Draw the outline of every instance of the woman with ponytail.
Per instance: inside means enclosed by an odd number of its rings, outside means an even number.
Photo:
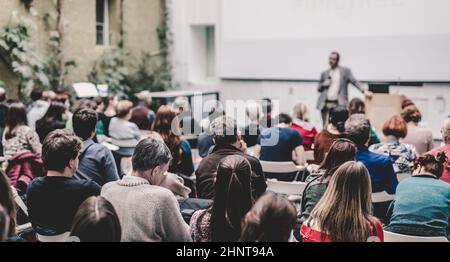
[[[428,154],[422,157],[418,158],[415,164],[415,171],[412,177],[401,182],[397,188],[396,199],[393,205],[393,210],[390,222],[386,229],[388,231],[401,234],[417,236],[444,236],[449,238],[450,200],[450,184],[440,180],[444,169],[448,163],[448,159],[442,151],[435,156]]]
[[[243,242],[287,242],[294,227],[295,227],[296,217],[296,208],[290,201],[283,197],[272,193],[267,193],[258,200],[250,211],[246,215],[242,222],[242,231],[240,241]]]
[[[190,228],[191,236],[194,242],[235,242],[239,240],[241,229],[241,220],[253,205],[253,201],[250,183],[251,173],[251,168],[250,164],[246,158],[237,155],[233,155],[224,158],[218,165],[215,187],[215,195],[214,202],[211,208],[203,210],[199,210],[194,213],[190,222]]]
[[[316,164],[321,164],[325,158],[326,153],[328,152],[331,146],[336,139],[345,137],[345,123],[349,116],[349,112],[347,108],[342,106],[339,106],[330,110],[329,119],[329,123],[327,127],[317,135],[314,141],[314,156]]]

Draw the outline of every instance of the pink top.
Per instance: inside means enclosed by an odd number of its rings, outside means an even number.
[[[306,222],[302,224],[300,232],[301,236],[302,236],[303,242],[333,242],[330,236],[326,235],[324,239],[322,239],[322,233],[309,227]],[[384,236],[383,227],[381,223],[378,219],[375,218],[376,222],[376,226],[377,236],[378,237],[380,242],[384,242]],[[373,232],[373,229],[371,224],[369,222],[370,231]],[[367,242],[371,241],[370,240],[369,238]]]
[[[444,152],[447,157],[449,161],[447,164],[446,168],[445,168],[442,176],[441,179],[442,180],[448,183],[450,183],[450,144],[440,147],[435,149],[429,152],[431,155],[436,156],[438,153],[443,152]]]

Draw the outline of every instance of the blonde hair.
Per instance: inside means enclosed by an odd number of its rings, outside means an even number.
[[[372,215],[372,205],[371,196],[372,192],[370,176],[366,168],[362,163],[350,161],[338,168],[332,177],[325,193],[312,212],[310,217],[307,223],[312,222],[322,233],[322,239],[328,234],[334,242],[366,242],[369,237],[376,235],[376,220]],[[372,225],[372,233],[371,231],[369,225]]]
[[[299,103],[295,105],[293,109],[293,118],[294,118],[307,122],[310,122],[308,109],[306,105],[302,103]]]
[[[133,104],[132,102],[127,100],[124,100],[117,103],[116,109],[117,117],[122,118],[128,115],[130,112],[133,106]]]

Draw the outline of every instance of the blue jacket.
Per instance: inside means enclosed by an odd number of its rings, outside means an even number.
[[[371,152],[366,148],[359,148],[356,156],[356,160],[361,162],[365,165],[368,170],[371,177],[372,185],[372,192],[380,192],[385,191],[390,194],[395,194],[398,183],[397,177],[395,172],[393,168],[393,164],[390,158],[386,156],[377,153]]]

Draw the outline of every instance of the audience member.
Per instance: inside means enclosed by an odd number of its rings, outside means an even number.
[[[310,218],[301,226],[301,235],[304,242],[368,242],[372,237],[376,237],[382,242],[384,241],[383,228],[381,222],[372,215],[372,192],[369,173],[362,163],[350,161],[344,164],[336,170],[330,181],[329,185],[323,196],[312,212]]]
[[[272,126],[272,115],[273,105],[272,100],[268,98],[265,98],[261,100],[262,111],[263,115],[260,121],[260,126],[261,124],[262,128],[271,128]]]
[[[181,132],[178,125],[179,122],[176,113],[168,106],[162,106],[158,109],[155,120],[153,124],[152,131],[159,133],[170,150],[173,158],[169,168],[169,172],[177,174],[181,174],[185,176],[190,177],[194,173],[194,168],[191,148],[189,142],[185,140],[180,138]]]
[[[407,124],[402,117],[398,116],[392,116],[383,126],[383,133],[385,137],[386,142],[378,144],[372,145],[369,149],[370,151],[388,156],[394,164],[394,171],[398,174],[405,173],[412,174],[414,167],[414,162],[416,158],[416,152],[415,148],[411,145],[402,143],[399,142],[399,139],[406,137],[407,131]]]
[[[49,102],[43,98],[43,90],[41,89],[35,89],[31,91],[30,97],[33,102],[28,109],[28,113],[27,115],[28,121],[28,125],[31,129],[35,129],[35,125],[37,121],[44,117],[50,106]]]
[[[245,242],[287,242],[295,225],[296,219],[296,208],[290,201],[283,197],[272,193],[266,193],[257,201],[249,212],[245,216],[242,222],[242,231],[240,241]]]
[[[7,100],[6,95],[6,90],[2,87],[0,87],[0,139],[2,139],[6,123],[6,117],[9,106],[6,100]],[[1,140],[0,143],[0,156],[3,156],[3,146],[2,144],[3,140]]]
[[[2,206],[0,203],[0,243],[5,242],[7,241],[9,230],[10,218],[7,212]]]
[[[146,90],[136,94],[136,98],[137,97],[139,101],[137,106],[133,108],[132,113],[132,115],[130,121],[134,123],[138,126],[140,130],[150,130],[153,124],[153,121],[155,117],[155,113],[150,109],[150,107],[152,103],[152,97],[150,92]]]
[[[215,193],[213,205],[210,209],[196,211],[191,218],[190,227],[191,236],[194,242],[235,242],[239,240],[241,229],[241,221],[253,205],[253,200],[250,183],[252,174],[251,165],[245,157],[236,155],[226,157],[221,160],[218,166],[215,187]]]
[[[292,115],[293,119],[292,123],[290,127],[291,128],[299,132],[302,137],[304,142],[303,146],[304,146],[305,151],[312,151],[313,149],[314,140],[318,133],[316,129],[310,122],[308,109],[305,104],[299,103],[294,106]]]
[[[358,98],[354,98],[350,101],[349,106],[349,115],[358,114],[366,114],[366,110],[365,103],[362,99]],[[376,132],[372,126],[370,135],[369,146],[370,146],[374,144],[379,144],[380,142],[380,140]]]
[[[436,158],[428,154],[418,159],[413,177],[407,179],[401,182],[398,187],[395,201],[393,207],[392,217],[389,224],[386,228],[387,231],[408,235],[421,236],[444,236],[450,239],[449,231],[450,207],[450,186],[449,184],[439,180],[448,161],[444,153],[442,152],[437,154]]]
[[[36,122],[36,131],[39,136],[41,143],[45,140],[46,136],[51,132],[58,129],[64,129],[66,124],[67,116],[65,116],[66,110],[65,105],[58,102],[53,102],[49,107],[46,113],[41,119]]]
[[[143,139],[136,147],[132,159],[132,174],[123,177],[122,180],[106,184],[102,189],[101,195],[111,202],[115,209],[118,215],[122,229],[122,242],[186,242],[191,241],[189,234],[189,227],[184,221],[180,212],[178,203],[173,193],[167,189],[160,186],[169,167],[169,164],[172,159],[169,148],[161,141],[150,139]]]
[[[397,177],[393,167],[391,159],[387,156],[372,152],[368,150],[368,142],[370,138],[370,128],[371,128],[369,120],[363,114],[356,114],[351,116],[345,123],[345,127],[348,138],[354,142],[358,148],[356,156],[356,160],[363,163],[369,171],[371,179],[373,192],[378,192],[385,191],[390,194],[394,194],[398,183]]]
[[[73,177],[78,167],[78,157],[82,144],[78,137],[68,130],[55,130],[48,135],[44,141],[42,148],[42,158],[47,171],[47,176],[34,179],[29,185],[27,193],[27,204],[30,222],[37,233],[46,236],[52,236],[62,234],[70,231],[71,226],[74,216],[82,202],[89,197],[100,194],[100,187],[96,184],[89,180],[80,181]]]
[[[202,160],[195,172],[198,197],[205,199],[214,199],[214,187],[217,174],[217,168],[220,161],[225,157],[231,155],[236,155],[245,157],[251,165],[252,175],[251,180],[252,191],[254,199],[258,198],[265,192],[267,187],[261,165],[258,159],[245,153],[247,148],[246,145],[238,131],[236,123],[232,118],[226,116],[215,118],[215,120],[211,123],[211,130],[215,144],[215,146],[211,153]]]
[[[257,143],[257,139],[261,132],[262,128],[260,124],[259,123],[262,116],[262,112],[261,105],[255,101],[251,101],[246,104],[246,115],[248,123],[245,127],[243,131],[243,137],[248,147],[252,147],[256,145]]]
[[[79,238],[80,242],[121,242],[121,227],[117,213],[111,203],[103,197],[90,197],[83,202],[75,215],[71,230],[71,235]]]
[[[407,123],[407,133],[406,137],[400,140],[401,143],[409,144],[413,145],[416,149],[418,155],[422,155],[427,152],[433,149],[434,145],[433,142],[432,131],[424,127],[419,126],[420,121],[421,123],[422,116],[420,112],[416,106],[412,105],[405,107],[401,113],[401,115]]]
[[[8,179],[4,172],[0,170],[0,207],[3,207],[4,212],[6,215],[8,221],[4,220],[4,222],[8,222],[4,226],[7,228],[4,232],[0,227],[0,239],[3,233],[4,233],[6,237],[5,239],[12,237],[16,234],[16,205],[14,199],[13,193]]]
[[[324,194],[334,173],[340,166],[349,161],[354,161],[356,154],[356,145],[348,139],[341,138],[334,141],[325,159],[317,169],[313,170],[306,180],[307,185],[302,196],[301,208],[300,223],[302,223],[309,218],[311,212],[317,204]]]
[[[436,157],[438,153],[443,152],[444,152],[447,158],[450,159],[450,118],[449,118],[447,119],[446,119],[442,128],[441,131],[443,139],[443,145],[440,147],[433,150],[428,153]],[[450,183],[450,162],[448,162],[441,177],[441,180],[446,181],[444,182]]]
[[[106,108],[105,103],[105,98],[101,97],[102,96],[97,96],[94,100],[94,101],[96,104],[96,110],[98,117],[98,122],[96,128],[97,132],[96,130],[97,135],[103,135],[108,136],[108,131],[110,131],[106,129],[106,124],[110,122],[109,121],[104,113]]]
[[[321,164],[325,158],[326,154],[329,150],[332,144],[336,139],[345,137],[345,121],[349,118],[349,113],[346,108],[341,106],[336,107],[331,109],[329,113],[329,123],[326,129],[320,132],[316,137],[314,141],[314,158],[316,164]]]
[[[75,175],[76,178],[82,180],[84,179],[91,180],[99,185],[100,187],[109,182],[115,181],[119,180],[118,172],[114,158],[110,150],[103,145],[94,142],[93,139],[96,133],[96,126],[98,121],[97,114],[93,109],[83,108],[77,110],[72,117],[74,132],[83,142],[82,148],[79,155],[79,165]]]
[[[191,107],[189,101],[187,97],[177,97],[173,103],[172,106],[173,111],[177,114],[180,125],[179,125],[182,130],[182,133],[185,135],[199,134],[201,132],[201,128],[199,124],[196,119],[192,116]]]
[[[127,100],[123,100],[118,103],[116,111],[117,112],[116,117],[112,118],[109,125],[109,135],[113,138],[119,140],[140,140],[141,134],[137,125],[129,121],[131,117],[131,111],[133,104]]]

